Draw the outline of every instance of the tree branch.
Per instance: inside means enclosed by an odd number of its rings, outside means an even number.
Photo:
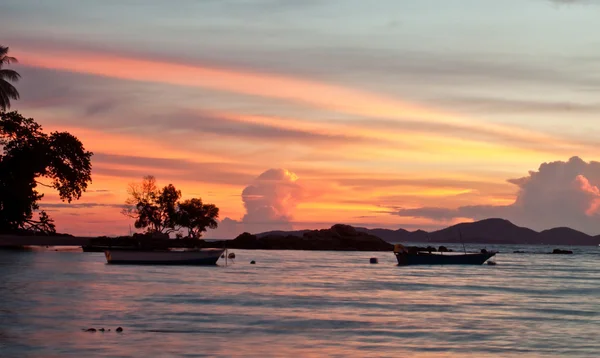
[[[39,182],[40,181],[35,181],[36,184],[50,188],[54,188],[54,186],[53,186]]]

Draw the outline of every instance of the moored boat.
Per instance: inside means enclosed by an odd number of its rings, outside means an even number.
[[[155,251],[112,250],[105,250],[105,256],[108,264],[136,264],[141,265],[145,264],[152,265],[215,265],[225,249],[198,249],[196,250],[185,250],[177,251],[173,250]]]
[[[491,257],[495,256],[496,252],[488,252],[484,250],[479,253],[465,253],[461,254],[455,253],[435,253],[422,251],[410,250],[400,244],[394,245],[394,253],[397,259],[399,265],[403,266],[408,265],[481,265]]]

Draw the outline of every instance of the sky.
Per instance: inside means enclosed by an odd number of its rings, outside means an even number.
[[[40,204],[56,221],[58,231],[86,235],[128,235],[133,222],[120,213],[130,184],[153,174],[160,185],[174,184],[186,198],[199,197],[220,207],[220,227],[205,234],[206,238],[232,238],[245,230],[252,233],[276,229],[325,228],[339,222],[358,226],[431,230],[463,222],[498,216],[537,230],[566,225],[593,235],[600,234],[600,121],[600,1],[503,0],[380,0],[373,2],[346,0],[181,0],[173,3],[159,0],[5,0],[0,3],[0,40],[21,63],[13,67],[23,76],[16,85],[22,96],[12,107],[51,130],[70,131],[93,153],[93,184],[78,202],[63,203],[49,190]]]

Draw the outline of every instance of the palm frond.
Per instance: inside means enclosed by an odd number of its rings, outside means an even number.
[[[7,56],[1,56],[0,59],[0,63],[4,64],[17,63],[18,63],[18,61],[15,57]]]
[[[17,89],[10,83],[0,78],[0,109],[4,111],[10,108],[10,99],[17,100],[21,97]]]
[[[7,80],[14,82],[15,82],[19,81],[20,77],[21,77],[19,73],[13,70],[7,69],[0,69],[0,79]]]
[[[10,101],[7,95],[0,91],[0,111],[5,111],[8,109],[10,109]]]
[[[10,100],[19,100],[20,95],[16,88],[10,83],[7,81],[16,82],[21,78],[19,73],[10,69],[3,69],[4,65],[7,64],[18,62],[16,58],[9,56],[8,57],[9,47],[0,45],[0,110],[5,111],[10,108],[11,105]]]
[[[18,63],[18,60],[14,57],[8,56],[9,48],[10,47],[0,45],[0,69],[4,64],[17,63]]]

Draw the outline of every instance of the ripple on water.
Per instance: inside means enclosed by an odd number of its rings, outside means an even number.
[[[597,333],[600,322],[600,269],[597,265],[598,253],[585,253],[577,247],[574,255],[510,254],[513,250],[541,251],[539,247],[507,247],[496,258],[498,266],[456,267],[398,267],[392,254],[356,252],[236,251],[237,259],[226,267],[158,267],[105,265],[103,254],[64,252],[0,252],[0,343],[3,357],[48,356],[248,356],[303,356],[418,357],[553,356],[595,356],[600,349]],[[89,327],[113,328],[111,332],[86,333],[80,330]],[[379,265],[369,265],[368,258],[379,257]],[[121,335],[113,331],[119,325],[126,329]]]

